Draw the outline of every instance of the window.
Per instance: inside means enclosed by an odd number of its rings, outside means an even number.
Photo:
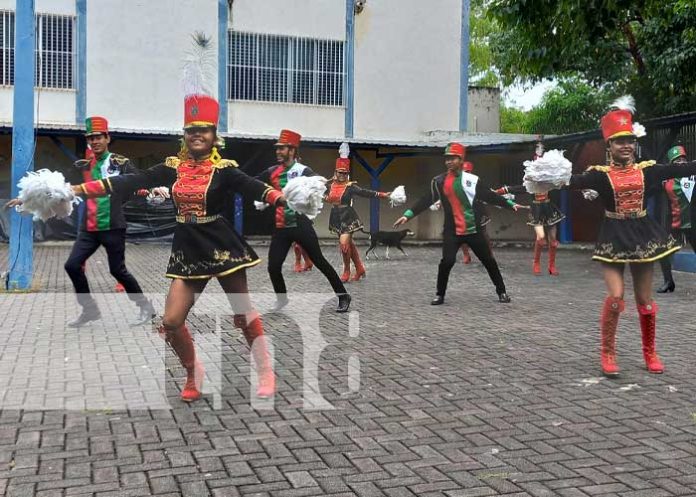
[[[35,59],[35,86],[42,88],[75,89],[75,61],[76,57],[75,44],[75,18],[70,16],[46,14],[38,14],[36,18],[35,33],[36,38]],[[15,30],[15,16],[13,12],[7,11],[0,11],[0,85],[14,85]]]
[[[14,81],[14,45],[15,41],[14,28],[14,13],[9,11],[0,11],[0,85],[5,86],[13,85]]]
[[[307,104],[329,106],[343,106],[344,68],[344,42],[336,40],[323,40],[230,31],[228,35],[228,45],[229,49],[227,79],[228,87],[227,94],[229,99]]]

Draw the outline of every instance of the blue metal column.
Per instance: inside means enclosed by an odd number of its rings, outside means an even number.
[[[381,184],[379,177],[394,159],[394,156],[387,156],[377,169],[372,168],[362,156],[356,151],[351,154],[371,176],[371,190],[379,191]],[[370,198],[370,231],[373,232],[379,231],[380,219],[379,199],[375,198]]]
[[[87,96],[86,92],[87,84],[86,74],[87,62],[87,0],[76,0],[76,10],[77,16],[76,20],[77,36],[77,72],[76,111],[76,123],[79,127],[84,125],[86,116],[86,102]]]
[[[468,99],[469,71],[470,55],[469,57],[470,27],[469,19],[470,11],[470,0],[462,0],[461,37],[460,66],[460,91],[459,114],[459,131],[463,132],[467,131],[468,125]]]
[[[573,242],[572,229],[572,213],[570,207],[570,202],[569,191],[564,189],[560,193],[560,208],[566,217],[561,221],[558,236],[559,242],[565,244]]]
[[[345,128],[344,133],[346,138],[353,138],[354,134],[354,56],[355,44],[354,21],[354,0],[346,0],[346,20],[345,45],[345,57],[344,61],[345,67],[345,87],[344,92],[345,106]]]
[[[34,138],[34,87],[35,39],[34,0],[17,0],[16,3],[14,100],[13,117],[11,191],[12,198],[16,198],[19,192],[17,184],[26,173],[33,170]],[[33,275],[33,231],[32,218],[28,216],[20,216],[14,209],[10,215],[9,272],[6,288],[10,290],[27,290],[31,288]]]

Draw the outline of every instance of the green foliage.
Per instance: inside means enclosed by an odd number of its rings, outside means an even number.
[[[487,11],[490,20],[496,28],[489,35],[489,48],[503,85],[523,82],[532,83],[547,79],[587,81],[594,88],[610,87],[618,93],[631,93],[636,97],[639,113],[646,115],[658,115],[696,109],[696,3],[692,0],[490,0]]]
[[[497,27],[495,20],[488,16],[486,10],[489,0],[471,0],[470,9],[470,39],[469,50],[470,64],[469,68],[470,78],[470,84],[475,86],[494,87],[500,87],[500,78],[494,66],[493,55],[490,46],[490,37],[496,31]]]
[[[518,134],[525,133],[526,125],[526,121],[528,113],[520,109],[513,107],[508,107],[502,104],[501,103],[500,114],[500,131],[503,133],[513,133]]]

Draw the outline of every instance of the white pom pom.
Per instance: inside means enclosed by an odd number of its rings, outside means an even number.
[[[313,219],[318,215],[322,208],[327,179],[320,176],[300,176],[290,180],[283,189],[283,193],[286,199],[289,208],[307,216],[308,218]]]
[[[45,221],[53,217],[67,217],[72,213],[73,205],[81,200],[74,196],[70,184],[66,182],[62,173],[46,169],[42,169],[36,172],[28,172],[18,183],[19,193],[18,197],[23,203],[15,207],[18,212],[26,212],[32,214],[34,219]]]
[[[405,189],[404,185],[399,185],[392,191],[389,197],[391,206],[392,207],[405,204],[407,200]]]
[[[524,185],[527,191],[532,194],[542,193],[546,193],[551,190],[559,188],[568,184],[572,173],[572,163],[563,156],[563,151],[555,150],[551,150],[546,152],[543,156],[533,161],[524,161],[525,168]]]
[[[347,142],[344,142],[340,145],[339,150],[339,157],[342,158],[348,158],[350,154],[350,150],[349,146]]]
[[[441,202],[439,201],[437,201],[428,208],[432,211],[437,211],[441,209]]]
[[[255,199],[254,204],[255,208],[260,211],[262,211],[269,207],[269,204],[264,202],[256,201]]]
[[[593,201],[599,197],[599,193],[595,190],[591,189],[583,189],[582,192],[584,198],[589,201]]]
[[[635,102],[634,98],[630,95],[625,95],[620,97],[611,104],[610,108],[615,109],[626,110],[630,112],[631,114],[635,113]]]
[[[637,122],[634,122],[632,128],[634,134],[635,134],[637,138],[641,138],[647,135],[647,134],[646,130],[644,126]]]
[[[515,200],[515,195],[510,193],[506,193],[501,195],[502,197],[508,200],[513,201]]]

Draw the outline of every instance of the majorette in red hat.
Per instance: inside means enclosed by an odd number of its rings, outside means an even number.
[[[350,160],[349,156],[350,152],[349,145],[344,141],[339,148],[339,158],[336,159],[335,168],[335,173],[350,173]]]
[[[646,135],[645,128],[638,123],[633,123],[633,114],[635,111],[635,102],[632,96],[629,95],[618,98],[611,106],[611,110],[601,118],[601,127],[603,136],[605,141],[624,136],[634,136],[639,138]]]
[[[99,116],[93,116],[86,118],[85,123],[86,130],[85,131],[85,137],[109,133],[108,122],[106,118]]]
[[[188,53],[183,70],[182,84],[184,92],[184,129],[196,127],[217,127],[219,118],[219,102],[211,96],[210,85],[206,80],[207,69],[212,53],[212,40],[203,33],[197,32],[192,35],[193,47]]]

